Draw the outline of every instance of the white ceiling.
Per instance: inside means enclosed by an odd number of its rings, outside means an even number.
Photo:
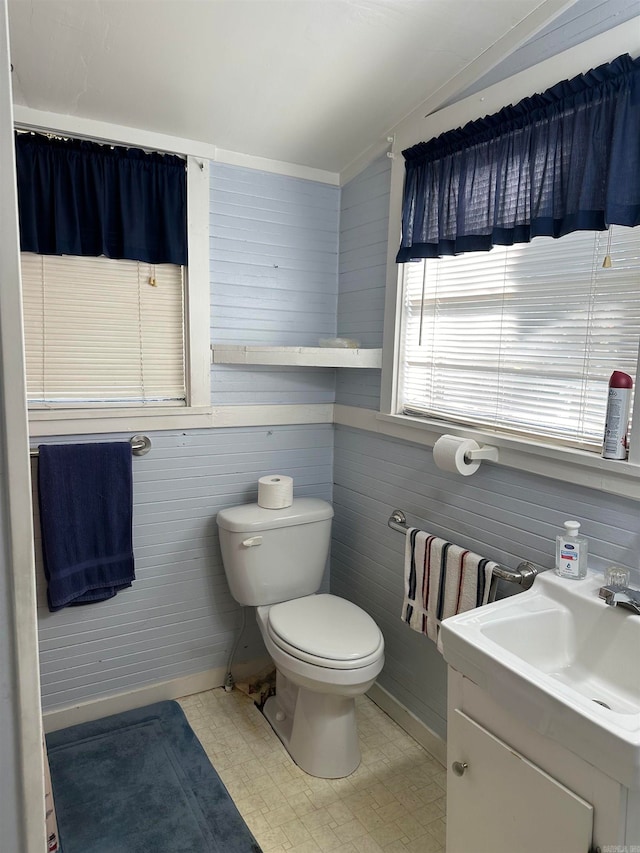
[[[209,143],[223,149],[339,173],[382,138],[386,132],[426,99],[431,109],[468,85],[573,3],[569,0],[64,0],[8,0],[15,103],[35,109],[100,120]]]

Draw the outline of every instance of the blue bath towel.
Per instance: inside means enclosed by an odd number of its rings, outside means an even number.
[[[66,606],[102,601],[115,596],[118,591],[130,586],[135,577],[132,541],[132,462],[131,445],[127,442],[44,445],[39,446],[38,487],[44,568],[48,584],[48,608],[53,612]]]

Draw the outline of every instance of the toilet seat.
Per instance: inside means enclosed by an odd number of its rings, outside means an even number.
[[[384,644],[382,634],[373,619],[359,607],[344,599],[328,594],[318,594],[279,603],[269,609],[267,625],[269,636],[278,647],[297,659],[319,666],[331,669],[349,670],[368,666],[382,655]]]

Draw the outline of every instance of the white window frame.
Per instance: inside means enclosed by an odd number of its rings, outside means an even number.
[[[88,120],[44,114],[45,123],[19,121],[19,128],[47,132],[52,132],[119,145],[128,145],[187,156],[187,228],[188,266],[185,271],[185,372],[187,405],[183,406],[108,408],[92,407],[67,409],[30,410],[28,414],[31,437],[201,427],[211,425],[212,413],[210,385],[210,310],[209,231],[210,205],[209,162],[211,154],[207,150],[190,152],[194,145],[189,141]]]
[[[426,140],[473,120],[498,111],[506,104],[515,103],[521,99],[604,62],[627,50],[633,55],[640,54],[640,36],[636,33],[631,44],[621,45],[610,32],[600,38],[594,39],[425,117],[424,110],[417,111],[395,129],[392,158],[383,356],[380,412],[369,418],[355,414],[351,417],[342,412],[338,420],[429,447],[444,433],[474,439],[480,444],[499,448],[497,464],[631,498],[640,501],[640,394],[636,393],[633,417],[636,427],[630,435],[629,457],[627,461],[606,460],[592,452],[559,446],[540,440],[529,439],[429,418],[418,418],[401,414],[398,398],[398,381],[401,362],[401,330],[403,307],[402,268],[394,261],[400,241],[404,162],[401,151],[421,141]],[[640,381],[640,355],[635,380]]]

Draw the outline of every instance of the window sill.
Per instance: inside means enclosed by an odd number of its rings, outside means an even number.
[[[480,445],[489,445],[498,448],[499,458],[497,463],[483,461],[482,465],[499,465],[629,498],[640,501],[640,465],[625,461],[606,460],[594,453],[503,435],[487,430],[465,428],[432,420],[415,418],[408,416],[379,413],[368,410],[335,405],[335,423],[376,432],[395,438],[432,447],[441,435],[448,434],[476,440]]]
[[[154,408],[120,408],[93,410],[83,409],[29,410],[29,432],[32,437],[39,437],[55,435],[74,435],[119,432],[138,432],[142,430],[164,430],[178,428],[194,428],[211,426],[212,417],[212,407],[156,407]]]
[[[30,438],[57,436],[128,432],[133,433],[168,430],[226,428],[311,424],[329,424],[333,422],[333,403],[320,404],[283,404],[216,406],[207,407],[103,410],[90,412],[83,410],[34,410],[29,413]]]

